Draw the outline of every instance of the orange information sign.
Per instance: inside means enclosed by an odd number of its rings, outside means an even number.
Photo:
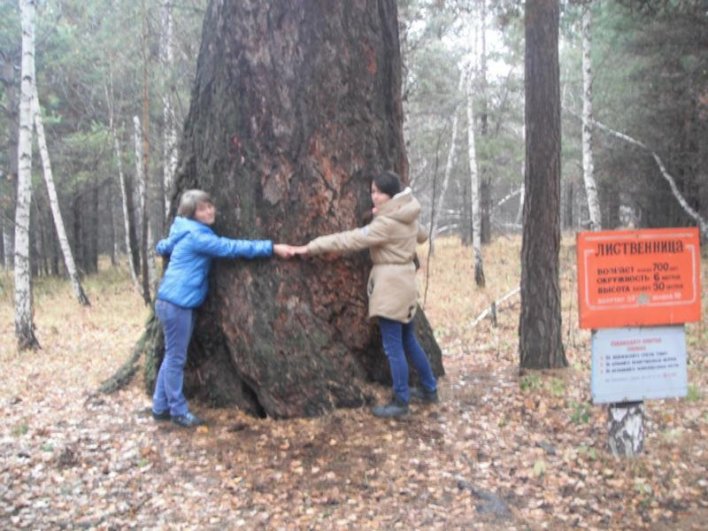
[[[577,233],[578,300],[581,328],[607,328],[641,326],[670,325],[700,320],[701,306],[699,233],[697,228],[677,228]]]

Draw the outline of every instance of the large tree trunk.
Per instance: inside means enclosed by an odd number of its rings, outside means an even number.
[[[559,9],[558,0],[539,0],[525,3],[525,104],[526,150],[525,189],[522,255],[520,337],[520,364],[521,368],[540,369],[567,366],[561,334],[561,299],[559,277],[560,226],[560,156],[561,146],[559,72],[558,53]]]
[[[369,0],[354,2],[297,2],[279,0],[268,2],[211,2],[207,11],[195,85],[175,184],[175,193],[195,186],[212,192],[220,213],[215,230],[227,237],[262,238],[303,243],[318,235],[360,226],[370,208],[370,177],[377,171],[392,169],[407,179],[408,171],[402,136],[401,78],[396,6],[394,0]],[[366,252],[350,256],[300,261],[219,261],[214,265],[209,298],[199,311],[185,381],[187,389],[222,404],[235,404],[256,414],[280,417],[319,415],[336,407],[356,407],[370,401],[365,381],[390,379],[376,326],[367,320],[366,282],[371,263]],[[421,310],[417,330],[437,375],[443,373],[441,355]],[[160,341],[154,341],[152,355],[160,357]],[[146,366],[155,368],[154,358]]]
[[[35,80],[34,39],[35,0],[21,0],[22,33],[21,94],[20,105],[18,153],[18,180],[15,222],[15,332],[19,350],[39,348],[39,343],[34,334],[31,268],[30,257],[30,233],[32,153],[32,130],[33,126],[32,101]]]

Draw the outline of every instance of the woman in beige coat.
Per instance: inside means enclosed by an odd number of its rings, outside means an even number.
[[[414,262],[416,244],[426,241],[426,234],[419,226],[418,219],[421,208],[409,187],[402,191],[399,176],[392,172],[385,172],[373,178],[371,185],[374,218],[370,224],[362,228],[319,237],[304,246],[292,248],[296,254],[315,255],[330,252],[352,252],[369,248],[373,265],[368,282],[369,318],[377,317],[385,350],[391,370],[394,394],[390,404],[373,408],[373,414],[380,417],[395,417],[407,414],[410,397],[432,404],[438,400],[436,382],[426,355],[416,339],[413,321],[417,305],[416,268]],[[409,379],[407,357],[416,369],[421,379],[422,389],[409,389]]]

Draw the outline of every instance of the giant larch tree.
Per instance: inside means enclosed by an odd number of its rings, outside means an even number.
[[[267,238],[290,243],[303,243],[318,235],[361,226],[370,212],[370,178],[376,171],[395,170],[407,180],[408,168],[402,133],[401,73],[396,2],[392,0],[362,0],[349,2],[276,0],[269,2],[210,2],[207,10],[192,99],[181,146],[171,210],[173,216],[180,192],[195,187],[212,192],[219,212],[215,230],[223,236],[239,238]],[[287,261],[218,261],[213,268],[209,297],[198,313],[185,381],[186,389],[223,404],[235,404],[255,414],[282,417],[319,415],[336,407],[362,406],[369,400],[366,381],[390,378],[375,324],[367,321],[366,285],[370,262],[366,252],[346,257]],[[441,354],[421,310],[417,316],[419,334],[437,375],[442,373]],[[159,332],[151,343],[150,368],[161,355]],[[154,322],[147,335],[158,329]]]

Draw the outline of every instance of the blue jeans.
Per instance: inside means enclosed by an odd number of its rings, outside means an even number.
[[[409,386],[409,373],[407,357],[418,372],[423,388],[433,393],[436,389],[436,381],[426,355],[416,339],[413,321],[404,323],[380,317],[378,319],[385,352],[388,358],[392,377],[394,394],[401,400],[406,403],[410,401]]]
[[[187,357],[187,352],[193,329],[194,323],[193,310],[175,305],[169,302],[158,299],[155,305],[156,314],[163,327],[165,342],[165,355],[158,373],[153,399],[153,412],[158,413],[168,412],[173,416],[180,416],[188,413],[188,407],[183,392],[184,369]]]

